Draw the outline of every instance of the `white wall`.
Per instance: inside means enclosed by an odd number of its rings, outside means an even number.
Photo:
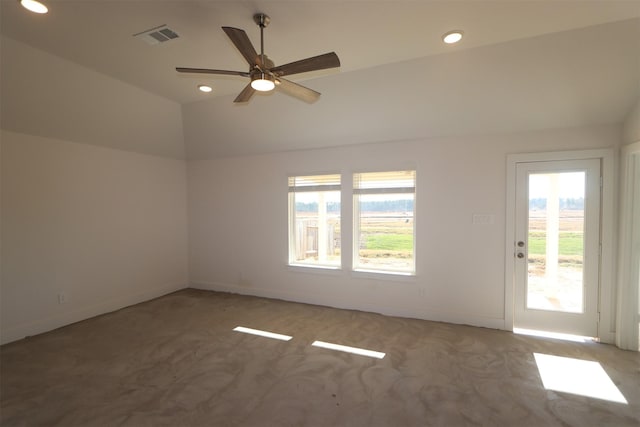
[[[621,348],[636,351],[640,350],[638,333],[640,318],[639,312],[640,302],[638,298],[640,294],[640,282],[638,278],[638,267],[640,263],[640,140],[640,98],[628,114],[623,126],[622,146],[620,162],[619,233],[618,285],[619,293],[617,301],[617,325],[616,344]]]
[[[504,266],[505,162],[507,153],[611,147],[620,144],[620,127],[612,126],[468,137],[438,138],[188,162],[134,153],[143,152],[180,159],[184,154],[180,105],[5,37],[0,37],[2,60],[1,205],[1,341],[6,342],[142,301],[185,286],[190,278],[192,286],[247,293],[336,306],[500,328],[504,326]],[[347,270],[331,273],[287,269],[287,204],[286,181],[287,174],[359,171],[416,167],[418,171],[417,278],[399,281],[353,275]],[[348,92],[361,80],[335,75],[316,82],[326,97],[322,104],[301,107],[293,99],[256,99],[249,107],[230,106],[231,98],[221,103],[196,103],[184,107],[191,156],[228,155],[221,142],[237,146],[236,153],[253,152],[256,145],[267,143],[278,150],[330,141],[336,145],[382,139],[417,138],[446,118],[445,134],[455,134],[461,125],[472,126],[463,130],[480,134],[478,112],[489,115],[492,131],[503,131],[540,109],[512,110],[507,121],[503,109],[486,111],[482,102],[461,116],[456,102],[427,124],[423,102],[413,109],[389,91],[396,107],[390,119],[387,108],[363,98],[375,111],[358,109]],[[291,106],[285,115],[276,107],[260,126],[245,127],[246,115],[272,101]],[[478,52],[474,62],[486,65],[486,51],[517,66],[511,55],[516,46],[504,45]],[[615,52],[614,60],[603,62],[630,75],[627,56]],[[488,226],[472,225],[473,213],[495,214],[495,224]],[[638,106],[624,130],[638,128]],[[374,70],[371,78],[383,80],[387,69]],[[478,99],[474,91],[464,91],[464,99]],[[214,141],[211,135],[232,135],[224,141]],[[357,123],[343,111],[359,112]],[[413,62],[404,64],[406,73],[416,69]],[[447,58],[455,64],[463,59],[453,54]],[[602,123],[598,109],[588,113]],[[504,82],[492,77],[490,89]],[[59,294],[64,293],[68,301],[58,304]],[[189,230],[187,234],[187,173]],[[335,99],[337,87],[345,98]],[[529,80],[516,72],[513,78]],[[358,90],[370,93],[364,84]]]
[[[620,164],[620,209],[619,228],[618,286],[616,344],[621,348],[629,350],[640,351],[638,331],[640,326],[640,222],[640,141],[622,146]]]
[[[186,286],[188,282],[186,191],[186,174],[181,109],[179,104],[9,38],[1,36],[1,75],[2,225],[1,315],[0,338],[3,343],[41,332],[155,297]],[[57,296],[65,294],[66,302],[59,304]]]
[[[10,131],[137,152],[184,159],[184,144],[182,127],[181,108],[179,104],[138,88],[3,36],[0,39],[0,59],[1,73],[0,86],[1,128]]]
[[[499,328],[504,328],[506,155],[512,153],[613,147],[620,144],[620,126],[596,127],[486,136],[442,138],[344,147],[188,162],[190,274],[191,286],[272,297],[414,317]],[[351,173],[357,171],[404,168],[411,166],[417,168],[417,276],[413,279],[395,281],[379,277],[353,275],[348,269],[336,273],[287,268],[287,175],[329,172]],[[494,225],[472,225],[473,213],[495,215]],[[343,241],[350,241],[349,236],[343,236]]]
[[[2,225],[1,339],[4,343],[136,303],[185,287],[188,281],[186,191],[186,174],[184,161],[134,153],[53,139],[1,131]],[[66,302],[59,305],[58,294],[65,293]]]
[[[639,98],[635,105],[630,112],[629,112],[623,125],[623,144],[627,145],[640,141],[640,100]]]

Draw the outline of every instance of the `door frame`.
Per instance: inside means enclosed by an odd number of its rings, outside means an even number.
[[[505,308],[504,317],[506,330],[513,331],[514,321],[515,287],[516,283],[515,270],[516,181],[516,167],[517,163],[530,162],[595,159],[600,159],[602,163],[601,212],[601,222],[600,226],[601,240],[600,272],[598,296],[598,311],[600,315],[598,327],[598,338],[603,342],[611,343],[615,341],[616,286],[614,265],[616,222],[615,211],[616,189],[617,179],[615,173],[616,152],[612,149],[595,149],[586,150],[507,154],[505,234]]]

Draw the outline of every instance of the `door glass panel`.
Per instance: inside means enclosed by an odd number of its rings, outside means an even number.
[[[583,273],[584,241],[585,171],[578,172],[544,173],[529,173],[528,178],[529,185],[528,242],[527,247],[528,269],[526,300],[526,308],[533,309],[580,313],[584,312],[584,286]]]

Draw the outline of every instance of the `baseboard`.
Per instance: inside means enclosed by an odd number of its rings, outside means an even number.
[[[615,332],[601,332],[599,338],[600,342],[607,344],[611,344],[615,345],[615,341],[616,335],[615,337]]]
[[[191,282],[190,287],[195,289],[215,291],[277,299],[296,302],[326,306],[336,308],[358,310],[392,316],[466,325],[504,330],[506,325],[504,319],[462,315],[458,313],[451,313],[434,310],[420,310],[391,307],[381,307],[359,302],[349,302],[343,303],[329,297],[317,294],[305,294],[288,291],[240,286],[216,282]]]
[[[183,284],[171,284],[145,290],[131,295],[111,299],[86,307],[58,314],[41,319],[7,328],[1,331],[0,344],[4,344],[24,338],[46,332],[99,315],[118,310],[122,308],[150,300],[187,287]]]

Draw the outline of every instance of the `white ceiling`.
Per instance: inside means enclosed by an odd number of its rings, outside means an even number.
[[[548,129],[622,123],[640,96],[640,0],[531,0],[388,1],[366,0],[225,1],[119,0],[45,0],[51,12],[43,16],[26,12],[16,0],[0,0],[0,30],[5,40],[2,52],[2,126],[7,130],[170,157],[198,159],[375,142]],[[341,58],[341,68],[289,77],[323,93],[319,101],[311,105],[279,93],[255,96],[248,105],[233,105],[233,100],[248,82],[243,77],[178,74],[175,66],[247,71],[247,64],[220,27],[231,26],[244,29],[259,51],[259,29],[251,18],[256,11],[269,14],[272,22],[265,31],[265,51],[277,65],[332,51]],[[165,23],[179,34],[181,38],[152,47],[132,35]],[[453,29],[462,29],[466,36],[458,46],[442,44],[442,34]],[[210,83],[215,92],[205,95],[196,89],[199,83]]]
[[[640,20],[634,19],[485,46],[380,66],[357,72],[338,74],[312,80],[307,83],[324,94],[316,104],[309,105],[280,94],[257,96],[247,105],[231,105],[233,96],[187,104],[182,107],[187,156],[191,158],[216,157],[387,141],[421,140],[428,144],[430,138],[521,132],[622,123],[640,97]]]
[[[231,1],[111,0],[47,0],[51,12],[42,17],[27,12],[14,0],[2,0],[0,32],[9,37],[180,103],[187,103],[212,97],[238,93],[247,82],[241,77],[180,75],[174,71],[176,66],[226,69],[246,71],[247,65],[220,27],[231,26],[244,29],[259,51],[259,30],[251,18],[255,12],[265,12],[273,19],[265,32],[265,51],[277,65],[331,51],[338,53],[342,63],[340,70],[323,71],[290,78],[299,81],[315,77],[355,71],[397,62],[611,22],[640,16],[640,1],[564,1],[522,1],[518,0],[486,1],[409,1],[331,0],[315,1],[235,0]],[[151,47],[131,35],[165,23],[180,35],[179,39]],[[441,41],[441,35],[450,29],[461,29],[466,33],[463,42],[456,46],[446,46]],[[196,91],[196,85],[205,82],[214,86],[214,94],[206,95]]]

